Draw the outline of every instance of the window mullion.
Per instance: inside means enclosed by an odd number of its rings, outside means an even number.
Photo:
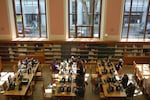
[[[91,36],[93,39],[94,35],[94,21],[95,9],[95,0],[93,0],[93,3],[92,6],[93,4],[92,9],[93,9],[92,12],[92,26],[90,27],[91,29]]]
[[[41,38],[41,16],[40,7],[40,3],[39,2],[41,1],[38,0],[38,15],[39,23],[38,21],[39,25],[39,35]]]
[[[128,20],[128,24],[127,35],[126,39],[128,39],[129,35],[130,25],[131,14],[132,16],[131,12],[132,14],[132,5],[133,1],[131,0],[130,5],[130,11]]]
[[[68,0],[68,9],[69,7],[68,12],[68,28],[69,32],[68,30],[69,35],[69,39],[71,37],[70,32],[70,15],[71,17],[70,8],[70,0]]]
[[[77,24],[77,0],[75,0],[75,36],[77,39],[78,34],[77,36],[77,27],[78,29]]]
[[[19,37],[18,32],[18,27],[16,23],[15,23],[16,35],[17,39]],[[16,10],[14,10],[14,15],[15,19],[14,17],[15,22],[17,22],[16,17]],[[15,6],[15,2],[17,1],[13,0],[13,9],[17,8]]]
[[[145,40],[146,36],[147,32],[146,34],[148,20],[149,18],[149,10],[150,4],[150,0],[149,1],[147,9],[146,22],[144,28],[144,37],[143,37]]]
[[[23,37],[25,37],[24,25],[24,21],[23,12],[22,4],[22,0],[20,0],[20,7],[21,11],[22,23],[22,29]]]
[[[99,14],[100,12],[99,17],[99,22],[98,26],[99,24],[98,31],[98,36],[100,39],[100,34],[101,26],[100,28],[101,24],[101,18],[102,6],[102,0],[100,0],[100,10]]]

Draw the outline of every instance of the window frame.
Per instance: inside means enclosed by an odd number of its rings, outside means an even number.
[[[37,16],[39,16],[37,18],[38,22],[37,20],[38,24],[38,26],[39,30],[38,28],[39,33],[38,34],[38,38],[48,38],[47,31],[47,21],[46,14],[47,16],[46,9],[46,0],[44,0],[45,4],[44,2],[44,8],[45,12],[44,10],[45,13],[43,13],[45,14],[41,13],[40,9],[41,11],[40,7],[41,5],[40,4],[40,0],[35,1],[37,2],[38,8],[38,12]],[[24,24],[25,26],[24,22],[24,18],[26,18],[22,16],[24,16],[23,13],[23,7],[22,6],[23,0],[19,0],[20,10],[21,21],[22,27],[22,34],[21,32],[22,36],[19,36],[18,28],[17,23],[17,18],[16,20],[17,15],[15,2],[17,1],[15,0],[12,1],[13,6],[14,16],[15,26],[16,34],[16,38],[26,38],[26,37],[30,38],[34,38],[36,36],[25,36],[26,32],[25,34],[25,29]],[[42,36],[42,29],[41,25],[42,27],[41,20],[41,15],[44,15],[45,16],[45,21],[46,23],[45,28],[46,32],[45,36]],[[32,34],[34,34],[33,32]]]
[[[134,12],[132,12],[133,2],[135,0],[131,0],[130,3],[130,8],[128,13],[130,14],[125,14],[125,8],[127,0],[125,0],[124,5],[123,19],[123,23],[124,24],[124,20],[125,16],[126,16],[128,20],[126,21],[128,21],[127,26],[128,26],[127,29],[126,34],[125,32],[126,36],[123,36],[123,32],[121,34],[121,39],[126,39],[124,40],[132,39],[130,38],[129,37],[131,33],[130,32],[131,27],[130,26],[131,22],[131,18],[135,17],[134,16],[134,14],[133,16]],[[147,39],[146,36],[148,33],[146,33],[147,28],[148,18],[150,15],[147,14],[149,14],[150,6],[150,0],[148,0],[148,4],[146,12],[146,16],[144,28],[143,35],[143,40]],[[123,25],[122,26],[122,31],[123,31],[124,25]],[[135,16],[139,16],[141,15],[137,15]],[[143,13],[142,11],[141,13]]]
[[[98,36],[96,37],[94,37],[94,26],[95,26],[97,25],[93,25],[95,24],[94,23],[95,19],[94,21],[95,14],[96,16],[94,9],[95,11],[95,6],[92,7],[92,11],[93,9],[92,13],[91,17],[92,15],[92,21],[91,19],[92,24],[90,25],[77,25],[78,14],[76,13],[78,12],[77,9],[77,1],[79,0],[74,0],[75,4],[75,12],[74,13],[70,12],[70,2],[73,0],[68,0],[68,38],[100,38],[101,31],[100,33],[101,29],[101,23],[102,9],[102,0],[99,0],[100,4],[100,6],[99,11],[100,11],[98,15],[99,15],[99,19],[98,24],[97,23],[98,27],[98,31],[97,29],[98,33]],[[78,36],[78,30],[79,26],[80,28],[85,27],[91,27],[90,30],[91,28],[90,32],[91,30],[90,34],[92,35],[88,36]],[[74,37],[71,36],[71,31],[70,33],[71,29],[70,21],[71,17],[70,19],[71,14],[73,16],[75,16],[75,21],[74,19],[75,23],[74,25],[75,31],[74,29],[75,33]],[[94,6],[95,1],[96,0],[94,0],[93,4]],[[82,13],[83,15],[83,12]]]

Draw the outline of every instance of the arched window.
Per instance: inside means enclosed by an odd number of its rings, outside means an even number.
[[[24,37],[22,38],[29,37],[34,37],[43,38],[47,38],[46,19],[46,7],[45,2],[47,1],[43,0],[13,0],[14,15],[16,27],[16,37]]]
[[[143,39],[141,40],[145,39],[149,39],[150,37],[150,21],[149,14],[150,16],[149,12],[150,2],[149,0],[125,0],[124,11],[123,25],[122,30],[122,39],[136,39],[134,40],[140,39],[138,40]]]
[[[69,9],[68,11],[69,17],[68,15],[69,21],[68,20],[69,24],[69,29],[68,27],[69,31],[69,38],[100,38],[100,33],[101,19],[101,15],[102,9],[101,11],[102,5],[102,0],[68,0]]]

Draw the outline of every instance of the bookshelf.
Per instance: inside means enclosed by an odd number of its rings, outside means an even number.
[[[1,55],[0,58],[0,72],[2,69],[2,64]]]
[[[44,50],[45,62],[47,63],[51,63],[52,60],[56,59],[57,60],[61,60],[61,45],[59,44],[48,43],[44,44],[44,48],[43,46]]]
[[[9,48],[13,45],[11,44],[7,43],[9,44],[0,44],[0,52],[1,60],[4,61],[10,61],[11,60],[10,57],[12,55],[9,55]]]
[[[18,57],[21,55],[35,55],[40,53],[40,54],[44,55],[45,61],[45,63],[52,63],[50,62],[54,59],[61,61],[69,58],[73,55],[74,56],[82,58],[80,59],[85,59],[88,61],[95,61],[99,60],[103,58],[111,58],[112,61],[118,61],[119,58],[123,58],[125,56],[131,56],[129,57],[136,56],[150,56],[150,45],[147,43],[126,43],[118,42],[106,43],[108,42],[93,43],[87,42],[89,43],[83,42],[51,42],[47,41],[39,42],[25,42],[23,41],[19,42],[15,41],[13,42],[9,41],[11,42],[1,42],[0,45],[0,55],[3,62],[11,62],[13,63],[18,61],[19,59]]]
[[[150,45],[146,44],[144,45],[143,46],[143,55],[145,56],[150,55]]]

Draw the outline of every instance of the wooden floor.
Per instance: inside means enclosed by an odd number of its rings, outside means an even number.
[[[37,81],[35,87],[33,95],[33,97],[27,99],[30,100],[43,100],[41,88],[40,88],[42,81],[44,81],[44,85],[47,86],[48,86],[48,85],[50,82],[50,74],[51,76],[50,70],[48,65],[44,65],[43,70],[43,80],[41,80]],[[99,95],[94,94],[92,91],[92,87],[90,81],[90,77],[88,80],[88,86],[87,84],[86,89],[85,96],[82,98],[77,98],[77,100],[100,100]],[[150,100],[146,97],[148,96],[143,95],[142,92],[138,92],[134,97],[133,100]],[[133,75],[131,74],[133,74],[133,70],[132,66],[126,66],[124,67],[123,68],[123,72],[129,74]],[[11,65],[3,65],[3,71],[12,71],[12,68],[9,66],[13,66]],[[4,97],[1,93],[0,95],[0,100],[5,100],[5,95]],[[91,70],[87,70],[87,73],[91,73]]]

